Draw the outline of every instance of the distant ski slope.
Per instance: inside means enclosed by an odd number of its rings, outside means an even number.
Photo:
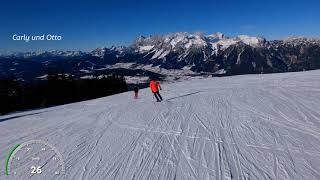
[[[191,179],[296,179],[315,180],[320,178],[320,70],[304,72],[262,75],[248,75],[229,77],[191,80],[172,84],[163,85],[162,95],[166,100],[160,103],[155,102],[148,88],[140,91],[140,99],[134,101],[132,92],[125,93],[99,99],[44,109],[17,113],[5,116],[0,116],[0,174],[0,179],[6,179],[4,175],[5,153],[15,144],[35,139],[45,140],[57,147],[64,157],[66,166],[66,174],[59,179],[135,179],[139,180],[148,179],[176,179],[180,180]]]

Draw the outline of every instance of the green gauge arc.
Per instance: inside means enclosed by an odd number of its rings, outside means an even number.
[[[5,171],[7,177],[9,175],[9,171],[8,167],[9,165],[9,161],[13,153],[21,144],[16,144],[9,152],[6,159],[6,168],[5,166],[6,170],[5,168],[6,173]]]

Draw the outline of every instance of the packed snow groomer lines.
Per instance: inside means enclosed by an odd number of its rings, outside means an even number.
[[[174,179],[270,179],[319,179],[320,143],[319,121],[320,83],[314,83],[319,74],[319,70],[306,72],[263,75],[248,75],[222,78],[198,79],[176,83],[166,84],[163,93],[168,99],[160,103],[151,102],[154,98],[149,88],[139,90],[139,100],[132,99],[132,92],[125,93],[108,97],[40,110],[10,115],[1,117],[1,137],[0,145],[9,151],[17,143],[27,142],[31,139],[40,139],[53,145],[63,158],[65,169],[64,174],[55,175],[54,164],[48,163],[40,167],[42,176],[48,179],[118,179]],[[25,174],[17,168],[17,175],[23,179],[28,179],[30,174]],[[21,131],[18,124],[23,124],[24,133],[16,133]],[[4,154],[0,164],[6,164]],[[275,79],[285,82],[279,86]],[[5,172],[5,165],[0,171]],[[4,172],[1,179],[6,177]]]

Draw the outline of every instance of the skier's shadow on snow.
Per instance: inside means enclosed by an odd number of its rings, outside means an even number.
[[[180,96],[174,97],[167,99],[167,101],[179,98],[188,96],[200,93],[202,91],[196,91],[196,92],[185,94]]]
[[[46,112],[47,111],[42,111],[44,112],[31,113],[23,115],[18,115],[6,118],[0,118],[0,122],[6,121],[9,120],[18,118],[28,116],[39,114]]]

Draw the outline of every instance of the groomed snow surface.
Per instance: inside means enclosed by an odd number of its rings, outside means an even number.
[[[111,180],[115,179],[128,180],[161,179],[165,180],[210,179],[257,179],[320,180],[320,70],[304,72],[262,75],[246,75],[230,77],[199,79],[164,85],[161,94],[166,100],[157,104],[148,88],[141,90],[139,99],[134,100],[132,92],[125,93],[98,99],[44,109],[17,113],[0,117],[1,174],[0,179],[9,179],[4,176],[5,154],[13,145],[30,140],[44,140],[54,145],[63,155],[66,167],[66,174],[56,179],[80,179]],[[49,175],[46,179],[52,179]]]

